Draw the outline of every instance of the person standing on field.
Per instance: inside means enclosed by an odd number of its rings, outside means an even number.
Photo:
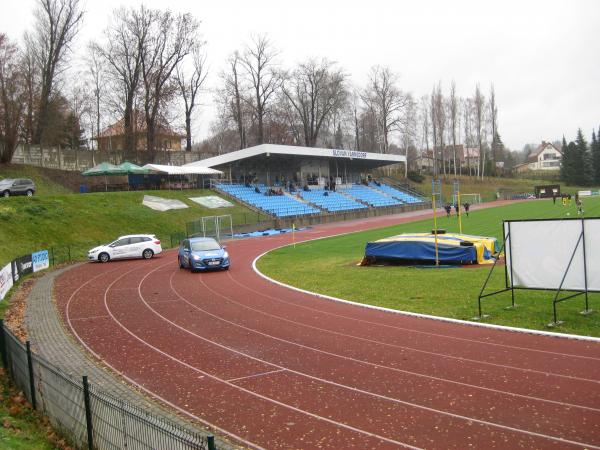
[[[468,202],[465,202],[463,206],[464,206],[464,209],[467,217],[469,217],[469,213],[470,205]]]

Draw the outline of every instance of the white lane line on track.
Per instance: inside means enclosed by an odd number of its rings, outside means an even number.
[[[600,361],[600,357],[595,357],[580,355],[576,355],[537,349],[477,340],[419,330],[376,322],[326,311],[304,305],[286,301],[282,299],[251,288],[238,282],[228,272],[228,276],[238,285],[254,293],[281,303],[310,311],[319,313],[330,316],[387,328],[434,337],[473,343],[479,345],[486,345],[504,348],[554,355],[563,357],[589,360]],[[289,289],[314,297],[323,298],[323,295],[317,293],[296,288],[273,279],[260,272],[253,262],[253,269],[264,279],[268,282]],[[288,246],[288,243],[286,245],[274,248],[260,255],[255,261],[270,252]],[[381,312],[388,312],[403,313],[402,311],[396,310],[390,310],[386,308],[381,308]],[[353,305],[357,305],[356,303],[349,301],[345,301]]]
[[[216,319],[231,325],[277,341],[319,353],[338,358],[373,367],[437,381],[461,386],[520,398],[548,403],[566,407],[583,409],[600,413],[600,409],[592,407],[574,404],[505,391],[448,379],[379,364],[346,356],[312,347],[271,335],[226,319],[201,308],[194,303],[189,301],[177,291],[173,285],[173,275],[178,271],[174,271],[171,275],[169,281],[171,289],[181,300],[195,309]],[[249,310],[254,310],[254,309],[229,298],[211,288],[201,279],[201,283],[211,292],[220,297],[234,304]],[[269,317],[281,318],[258,310],[256,311]],[[287,322],[296,324],[293,320],[283,319]],[[317,328],[317,330],[328,331],[324,330]]]
[[[596,337],[551,332],[492,324],[449,318],[387,308],[354,302],[305,290],[280,282],[269,277],[258,270],[255,263],[262,257],[271,251],[286,247],[293,245],[288,242],[284,244],[266,251],[255,258],[252,264],[253,270],[261,277],[269,282],[280,286],[289,289],[316,297],[370,309],[414,317],[434,320],[503,331],[514,332],[566,339],[596,342],[600,342],[600,338]],[[338,237],[379,228],[385,228],[396,224],[392,223],[391,224],[355,229],[351,231],[328,235],[305,240],[301,238],[295,243],[305,243],[329,238]],[[600,359],[598,358],[558,353],[560,355],[571,356],[583,358]],[[272,240],[283,239],[282,237],[276,235]],[[414,220],[422,220],[421,216],[415,216]],[[514,347],[534,351],[543,351],[519,347]],[[487,342],[481,341],[473,341],[484,344]]]
[[[406,448],[417,450],[423,450],[417,447],[363,430],[351,426],[295,407],[249,390],[197,368],[163,351],[144,340],[130,330],[115,317],[108,306],[107,299],[107,295],[111,287],[126,274],[123,274],[117,278],[110,284],[106,288],[104,295],[104,303],[107,310],[115,323],[121,327],[124,331],[143,344],[147,346],[156,352],[179,364],[216,381],[266,401],[314,418],[348,430],[369,436],[379,440]],[[150,307],[145,301],[141,291],[141,285],[148,276],[156,270],[152,270],[146,274],[138,284],[138,295],[147,308],[165,321],[170,322],[169,320],[163,317]],[[234,353],[237,353],[250,359],[256,359],[237,351],[227,348],[216,343],[212,344],[226,349]],[[280,367],[270,363],[265,363],[269,366]],[[173,323],[174,327],[181,328],[179,326]],[[211,341],[201,338],[209,342]],[[227,434],[232,435],[228,431]]]
[[[287,370],[283,369],[277,369],[275,370],[269,371],[250,375],[226,380],[226,381],[231,383],[232,382],[255,378],[264,376],[277,373],[284,372]]]
[[[82,346],[99,361],[133,385],[184,415],[201,423],[224,435],[230,436],[239,442],[247,446],[257,450],[266,450],[266,449],[216,425],[180,407],[142,385],[126,375],[108,362],[92,349],[79,335],[72,325],[69,313],[71,302],[76,294],[86,285],[103,275],[117,271],[118,269],[100,274],[89,279],[78,287],[72,294],[67,302],[65,310],[65,314],[70,330]],[[130,269],[110,284],[111,287],[117,280],[139,268]]]
[[[344,337],[363,341],[388,347],[407,350],[439,357],[464,361],[476,364],[487,365],[501,368],[540,374],[546,376],[550,376],[588,382],[600,384],[600,380],[591,379],[569,375],[561,374],[509,365],[489,362],[429,351],[413,347],[398,345],[362,337],[339,332],[310,325],[301,322],[297,322],[283,317],[265,312],[242,304],[228,298],[228,300],[243,307],[274,318],[308,328]],[[225,298],[223,295],[213,290],[211,291]],[[231,274],[227,275],[232,278]]]
[[[97,315],[99,316],[94,316],[82,317],[72,318],[71,321],[80,321],[84,320],[101,319],[110,318],[110,316],[106,315]]]
[[[138,285],[138,294],[141,300],[148,308],[152,312],[166,322],[186,333],[191,335],[199,339],[229,351],[233,353],[241,355],[253,360],[282,369],[294,374],[311,379],[316,381],[352,391],[402,405],[422,409],[435,414],[443,415],[458,419],[511,431],[545,439],[552,440],[579,446],[596,449],[600,450],[600,446],[573,441],[563,438],[516,428],[483,420],[465,416],[409,402],[366,391],[310,375],[273,363],[258,358],[206,338],[195,333],[181,326],[162,315],[152,308],[145,300],[141,292],[141,286],[145,280],[152,272],[148,272],[140,281]],[[169,355],[172,359],[176,360],[178,359]],[[186,364],[182,360],[182,364]]]

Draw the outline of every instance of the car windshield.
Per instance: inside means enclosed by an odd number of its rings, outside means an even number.
[[[219,244],[214,240],[205,240],[207,241],[203,241],[191,242],[191,245],[192,251],[205,251],[218,250],[221,248]]]

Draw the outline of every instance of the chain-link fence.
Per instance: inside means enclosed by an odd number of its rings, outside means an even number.
[[[156,449],[175,450],[216,450],[213,436],[193,432],[181,426],[128,403],[102,390],[90,383],[84,375],[80,379],[64,373],[41,357],[31,352],[29,343],[23,344],[0,322],[0,347],[3,364],[12,380],[24,394],[34,409],[46,416],[54,428],[69,440],[72,445],[80,449],[113,450],[119,449],[136,450]]]

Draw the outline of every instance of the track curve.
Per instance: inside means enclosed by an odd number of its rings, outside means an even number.
[[[251,448],[538,448],[600,448],[600,343],[482,328],[391,313],[321,299],[268,282],[253,271],[252,262],[257,255],[290,241],[288,234],[228,243],[234,264],[228,272],[194,274],[179,270],[174,252],[166,252],[150,261],[121,261],[103,265],[86,263],[59,276],[55,286],[58,309],[68,329],[89,352],[157,399]],[[424,217],[423,212],[324,225],[297,234],[298,241],[395,224]]]

